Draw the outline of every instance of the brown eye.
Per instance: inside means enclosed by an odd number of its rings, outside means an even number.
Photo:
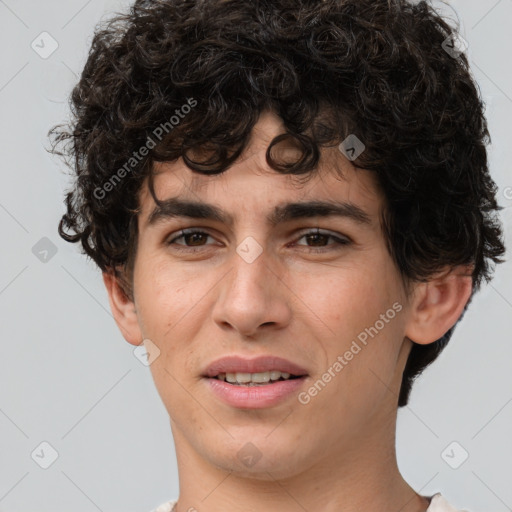
[[[334,235],[328,232],[322,232],[318,230],[311,230],[302,234],[302,235],[299,239],[305,238],[306,239],[314,244],[320,243],[320,248],[315,247],[315,245],[307,247],[313,251],[311,252],[325,252],[332,249],[324,249],[323,242],[329,239],[335,240],[335,246],[339,246],[332,248],[335,250],[341,246],[350,244],[350,242],[347,238],[343,238]],[[302,244],[296,244],[299,245],[304,245]]]
[[[203,231],[199,230],[190,229],[180,231],[178,236],[173,238],[166,243],[169,245],[173,245],[178,251],[195,250],[194,247],[204,247],[205,245],[201,243],[201,240],[205,241],[204,240],[211,236],[207,233]],[[176,244],[176,241],[181,239],[185,240],[185,244]],[[191,244],[190,246],[187,244]]]

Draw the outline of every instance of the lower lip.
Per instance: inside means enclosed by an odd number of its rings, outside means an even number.
[[[306,377],[304,376],[299,378],[289,380],[279,381],[269,384],[254,386],[233,385],[215,378],[206,378],[213,393],[227,404],[237,408],[254,409],[268,408],[276,405],[288,398],[302,387]]]

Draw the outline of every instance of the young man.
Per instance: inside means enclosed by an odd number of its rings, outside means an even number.
[[[407,404],[413,379],[442,351],[475,292],[504,254],[493,182],[487,169],[487,128],[480,99],[452,30],[428,4],[393,0],[255,0],[164,0],[136,2],[130,13],[97,30],[83,74],[71,97],[75,118],[71,127],[53,131],[55,145],[70,142],[62,152],[72,159],[77,178],[58,231],[67,241],[78,242],[102,270],[114,317],[125,339],[133,345],[145,344],[155,384],[169,414],[181,481],[179,500],[162,505],[158,511],[256,512],[339,511],[436,512],[454,510],[439,493],[435,497],[417,494],[398,472],[395,450],[396,409]]]

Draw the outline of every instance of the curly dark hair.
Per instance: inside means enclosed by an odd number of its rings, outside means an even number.
[[[194,173],[217,174],[226,171],[247,146],[252,129],[263,110],[270,110],[282,118],[286,132],[275,138],[267,149],[267,164],[278,173],[312,176],[320,162],[321,148],[338,144],[353,133],[365,144],[365,150],[352,164],[374,172],[387,200],[381,220],[388,248],[404,282],[425,281],[440,269],[472,264],[473,295],[484,279],[488,281],[505,251],[497,211],[496,186],[489,174],[486,147],[490,140],[482,101],[464,53],[448,53],[446,46],[458,33],[427,1],[383,0],[137,0],[127,13],[120,13],[96,27],[87,62],[70,98],[72,122],[50,129],[51,152],[61,156],[73,171],[74,183],[66,198],[67,211],[59,223],[59,235],[69,242],[80,242],[86,254],[103,270],[122,278],[128,296],[132,297],[131,281],[137,238],[138,193],[146,176],[155,202],[152,163],[182,159]],[[442,338],[428,345],[413,344],[404,372],[397,406],[406,406],[414,379],[445,349],[455,325]],[[279,162],[272,156],[272,148],[285,141],[301,149],[297,162]]]

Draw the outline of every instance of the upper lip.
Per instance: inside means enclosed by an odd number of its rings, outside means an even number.
[[[288,360],[275,356],[267,355],[254,358],[248,358],[240,356],[233,355],[220,358],[208,365],[203,374],[204,377],[215,377],[221,373],[257,373],[269,371],[279,371],[288,373],[295,376],[300,376],[307,375],[307,371],[298,365]]]

